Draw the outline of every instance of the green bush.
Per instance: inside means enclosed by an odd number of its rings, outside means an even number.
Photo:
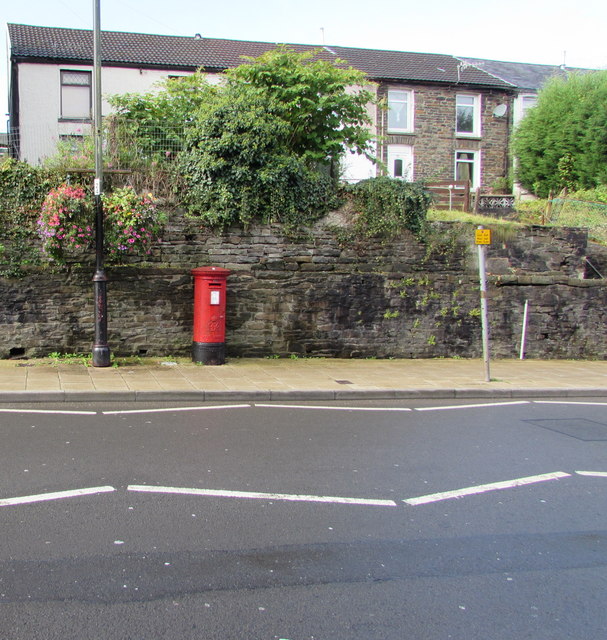
[[[397,179],[383,176],[365,180],[348,187],[348,191],[353,195],[355,208],[360,212],[356,222],[357,231],[363,235],[370,237],[375,236],[392,236],[406,229],[419,235],[423,229],[429,207],[432,200],[431,194],[419,183],[410,183]]]
[[[568,194],[568,197],[572,199],[589,202],[593,202],[607,204],[607,185],[603,184],[598,186],[594,189],[590,189],[574,191]]]
[[[190,213],[200,217],[204,225],[224,227],[236,223],[246,225],[255,219],[265,223],[279,222],[296,226],[309,223],[323,214],[336,203],[336,184],[327,171],[309,165],[301,158],[289,152],[286,144],[290,130],[288,124],[269,113],[265,100],[235,89],[230,95],[223,95],[215,103],[207,105],[201,114],[198,126],[190,132],[191,150],[179,154],[176,163],[186,185],[183,197]]]
[[[541,197],[547,197],[551,191],[558,192],[562,190],[591,189],[607,181],[607,71],[603,70],[590,73],[571,73],[564,77],[553,77],[538,94],[538,101],[516,128],[513,137],[513,151],[518,161],[516,170],[518,180],[525,188]]]

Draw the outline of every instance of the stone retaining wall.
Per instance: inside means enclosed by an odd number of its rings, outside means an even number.
[[[228,280],[227,351],[229,356],[301,355],[339,357],[478,357],[481,352],[478,276],[472,228],[438,224],[425,245],[408,234],[389,242],[345,240],[346,231],[319,225],[300,239],[287,239],[278,227],[253,227],[246,231],[234,229],[220,235],[202,231],[180,216],[175,216],[151,264],[109,268],[108,303],[110,349],[117,355],[186,355],[190,352],[193,296],[190,268],[212,264],[233,270]],[[488,249],[489,297],[492,354],[499,357],[517,357],[524,302],[529,300],[528,357],[606,357],[607,289],[603,280],[585,279],[586,234],[582,231],[531,227],[496,235],[494,244]],[[65,273],[36,268],[23,280],[0,279],[0,357],[41,356],[54,352],[90,352],[93,333],[92,267],[75,267]]]

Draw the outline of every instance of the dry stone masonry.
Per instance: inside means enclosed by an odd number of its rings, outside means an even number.
[[[193,308],[192,268],[209,264],[229,268],[226,347],[228,357],[299,356],[353,357],[478,357],[481,353],[478,275],[473,227],[438,223],[422,242],[407,232],[394,240],[357,239],[345,228],[321,224],[294,237],[287,237],[278,225],[227,230],[223,233],[202,230],[193,222],[176,213],[151,262],[108,268],[109,343],[116,355],[188,355],[191,347]],[[494,233],[494,243],[488,250],[490,332],[492,353],[496,357],[517,357],[525,300],[530,301],[526,356],[540,358],[605,358],[607,353],[607,286],[587,270],[587,236],[583,230],[529,227]],[[51,352],[90,352],[93,333],[92,267],[75,266],[66,271],[33,268],[25,279],[0,279],[0,358],[44,356]]]

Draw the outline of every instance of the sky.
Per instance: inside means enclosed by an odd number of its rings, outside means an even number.
[[[432,53],[510,61],[559,65],[565,62],[569,67],[607,68],[607,47],[605,36],[607,25],[607,2],[601,0],[511,0],[332,0],[231,0],[224,2],[197,0],[100,0],[102,29],[171,35],[211,37],[283,43],[321,44]],[[23,0],[5,5],[1,12],[5,42],[3,49],[4,62],[0,68],[0,99],[7,110],[7,54],[5,26],[7,22],[44,26],[92,29],[94,0]],[[0,127],[4,131],[5,117]]]

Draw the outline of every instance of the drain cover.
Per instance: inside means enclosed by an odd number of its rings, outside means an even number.
[[[607,441],[607,425],[590,420],[584,419],[542,419],[538,420],[528,420],[524,421],[549,430],[554,431],[584,441]]]
[[[354,384],[351,381],[347,380],[336,380],[334,381],[338,384],[345,384],[343,385],[350,384]]]

